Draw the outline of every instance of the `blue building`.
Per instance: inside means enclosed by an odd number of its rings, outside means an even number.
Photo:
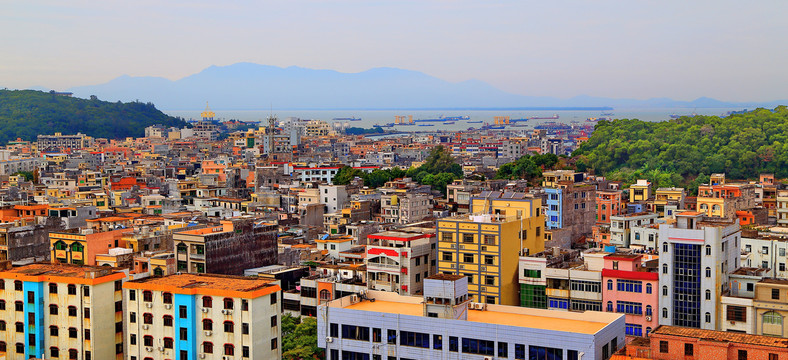
[[[546,229],[555,229],[563,227],[563,190],[560,188],[544,188],[546,195],[545,210],[545,217]]]

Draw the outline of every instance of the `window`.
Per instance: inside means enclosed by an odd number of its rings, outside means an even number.
[[[710,323],[711,321],[711,314],[708,312],[706,312],[705,315],[705,321],[706,323]]]
[[[202,346],[203,350],[204,353],[211,354],[213,353],[213,344],[210,342],[203,342]]]
[[[463,253],[463,262],[468,263],[472,263],[474,262],[474,258],[473,254]]]
[[[627,280],[623,280],[619,279],[617,281],[617,291],[629,292],[642,293],[642,281]]]
[[[405,331],[400,331],[400,346],[407,346],[425,348],[429,348],[429,334],[415,332]]]
[[[223,299],[224,309],[228,310],[232,310],[233,308],[233,299],[231,298],[225,298]]]
[[[652,316],[652,309],[651,305],[647,305],[646,308],[645,315],[648,316]]]
[[[747,351],[745,350],[738,350],[738,360],[746,360],[748,359],[747,355]]]
[[[130,312],[129,317],[130,324],[131,323],[136,323],[136,313],[134,312]]]
[[[711,254],[711,247],[710,245],[706,245],[705,248],[705,255],[710,256]]]
[[[667,353],[669,352],[668,343],[667,341],[660,341],[659,344],[659,352],[662,353]]]
[[[662,272],[663,274],[667,274],[668,272],[668,266],[667,264],[663,264],[662,268]]]
[[[779,300],[780,298],[779,289],[775,289],[777,288],[771,290],[771,298],[775,300]]]
[[[70,295],[75,295],[77,294],[76,289],[76,285],[72,284],[68,284],[67,287],[67,294]]]
[[[445,261],[453,261],[453,254],[450,252],[442,252],[442,260]]]
[[[84,308],[84,313],[83,317],[86,319],[90,319],[90,308]]]
[[[705,276],[708,278],[710,278],[712,273],[711,274],[711,269],[710,267],[706,267],[705,270]]]
[[[74,306],[69,306],[68,309],[68,316],[71,317],[76,317],[77,315],[77,308]]]
[[[382,340],[382,336],[381,329],[379,328],[373,328],[372,331],[372,341],[378,343],[380,343]]]
[[[207,308],[211,308],[212,306],[212,297],[208,296],[203,296],[202,299],[202,307]]]
[[[459,341],[457,337],[450,336],[449,339],[449,351],[454,352],[458,352],[459,350]]]
[[[627,323],[626,325],[625,323],[625,333],[626,335],[635,336],[642,336],[642,325],[638,324],[631,324]]]
[[[143,301],[148,302],[152,302],[152,293],[153,292],[145,290],[147,291],[143,291]]]
[[[188,332],[187,328],[181,327],[179,329],[179,340],[183,341],[187,341],[188,339]]]
[[[173,325],[173,317],[169,315],[164,315],[163,318],[163,326],[170,327],[174,326]]]
[[[234,345],[230,344],[224,344],[224,355],[231,356],[235,355],[234,354]]]
[[[452,242],[453,240],[453,238],[452,233],[448,232],[444,232],[442,233],[441,234],[441,241],[446,242]]]
[[[433,349],[438,350],[442,350],[442,335],[436,335],[438,334],[434,335],[433,336]]]
[[[642,304],[640,303],[624,301],[616,301],[616,312],[621,313],[637,315],[642,315]]]
[[[396,344],[397,335],[396,330],[393,330],[389,329],[387,333],[387,343],[390,344]],[[331,324],[334,325],[336,324]]]
[[[769,353],[768,360],[778,360],[778,354],[773,353]]]
[[[474,339],[470,338],[462,338],[462,353],[485,355],[494,356],[494,348],[495,344],[494,341]]]
[[[495,285],[495,281],[493,276],[485,276],[485,285]]]
[[[651,294],[652,292],[652,284],[646,284],[646,294]]]
[[[150,313],[147,313],[143,314],[143,324],[153,324],[153,315]]]
[[[137,343],[137,338],[136,334],[131,334],[130,337],[130,344],[132,345],[136,345]]]
[[[608,301],[607,304],[607,312],[613,312],[613,305],[612,301]]]
[[[365,341],[369,341],[369,327],[365,327],[352,325],[342,325],[341,330],[342,328],[342,338],[345,339],[358,340]]]
[[[56,337],[59,335],[59,331],[58,327],[53,325],[49,327],[50,332],[50,336]]]
[[[498,346],[497,356],[500,358],[508,358],[508,344],[505,342],[498,342],[497,346]]]
[[[726,320],[731,321],[735,321],[746,322],[746,308],[742,306],[736,306],[728,305],[726,313],[727,315]]]
[[[136,301],[136,290],[129,290],[129,300],[132,301]]]
[[[14,287],[16,291],[22,291],[23,289],[23,285],[22,281],[16,280],[14,282]]]
[[[172,349],[173,347],[173,339],[169,337],[165,337],[164,339],[163,337],[163,347],[166,349]]]
[[[529,359],[562,359],[563,355],[563,349],[543,347],[539,346],[529,346]],[[608,357],[604,355],[605,350],[607,349],[607,345],[603,348],[603,357],[606,358]]]
[[[223,325],[224,331],[224,332],[229,333],[233,333],[234,331],[234,323],[231,321],[224,321]]]
[[[665,307],[663,307],[662,312],[662,317],[664,318],[668,318],[668,309]]]
[[[472,243],[474,242],[473,238],[473,234],[462,234],[462,242],[465,243]]]
[[[663,253],[667,253],[668,251],[668,244],[669,243],[665,242],[663,244]]]
[[[711,291],[707,289],[706,291],[705,289],[705,299],[707,300],[711,300]]]
[[[663,286],[662,289],[662,295],[664,296],[668,296],[668,288],[667,286]]]
[[[764,313],[762,317],[762,322],[765,324],[778,325],[782,325],[783,321],[782,316],[778,313],[774,311],[770,311],[765,313]]]
[[[769,251],[769,247],[767,246],[763,246],[762,249],[762,254],[764,255],[768,255]]]
[[[0,310],[5,310],[6,308],[5,304],[6,306],[5,300],[0,300]]]
[[[50,304],[49,307],[49,314],[52,315],[58,315],[58,306],[54,304]]]
[[[213,329],[212,324],[212,320],[210,319],[203,319],[202,322],[204,331],[210,331]]]
[[[485,265],[494,265],[494,257],[490,255],[484,255],[484,261]]]
[[[484,235],[484,245],[495,245],[495,236],[493,235]]]
[[[172,293],[167,292],[163,292],[162,295],[163,303],[166,304],[172,304],[173,298],[173,297]]]
[[[48,286],[50,295],[51,294],[57,294],[57,289],[58,287],[56,283],[49,283]]]
[[[184,318],[188,318],[188,311],[187,306],[183,305],[180,305],[179,308],[179,318],[184,319]]]
[[[76,328],[74,327],[70,327],[68,330],[69,338],[77,338],[78,336],[78,332]]]
[[[85,297],[89,297],[90,295],[90,288],[88,287],[84,287],[83,290],[83,296]]]
[[[146,346],[152,347],[153,345],[153,337],[150,335],[145,335],[143,338],[143,345]]]
[[[607,280],[607,290],[611,290],[612,292],[613,288],[613,280]]]
[[[689,343],[685,343],[684,346],[684,355],[687,356],[693,356],[694,354],[693,344]]]
[[[16,346],[16,352],[22,354],[24,354],[25,350],[25,347],[23,343],[16,343],[15,348]]]

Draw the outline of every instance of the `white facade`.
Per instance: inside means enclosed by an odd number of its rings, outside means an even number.
[[[741,237],[741,249],[746,255],[746,262],[743,261],[742,266],[769,269],[765,276],[769,277],[788,278],[788,272],[786,268],[788,261],[786,254],[788,246],[788,239],[784,238],[749,238]]]
[[[336,213],[345,207],[349,203],[349,199],[345,185],[319,185],[319,202],[326,205],[326,213]]]
[[[659,247],[660,299],[659,324],[691,327],[712,330],[718,329],[717,319],[722,293],[728,290],[729,273],[739,267],[739,246],[741,231],[738,222],[715,221],[693,212],[692,215],[678,215],[676,225],[661,224],[659,230]],[[681,307],[673,306],[681,303]]]
[[[655,223],[659,215],[655,213],[640,213],[638,214],[633,214],[615,215],[610,217],[611,223],[610,227],[611,245],[622,247],[629,247],[632,242],[632,238],[631,229],[634,227],[639,227]]]

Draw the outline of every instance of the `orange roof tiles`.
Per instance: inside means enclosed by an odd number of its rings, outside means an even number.
[[[215,296],[254,298],[267,295],[282,290],[279,286],[275,284],[273,280],[251,277],[234,276],[207,274],[178,274],[161,277],[152,277],[126,282],[123,288],[158,291],[165,291],[182,294],[197,294]]]
[[[728,332],[669,326],[663,325],[653,331],[653,334],[657,334],[686,337],[723,342],[729,342],[765,346],[778,347],[783,348],[788,347],[788,339],[776,337]]]
[[[119,280],[125,278],[126,274],[109,267],[97,266],[43,263],[35,263],[29,265],[0,271],[0,278],[5,279],[16,279],[24,281],[37,282],[60,282],[89,285],[94,285],[110,281]]]

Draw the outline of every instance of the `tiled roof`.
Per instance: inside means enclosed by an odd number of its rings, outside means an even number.
[[[654,330],[652,334],[657,334],[695,338],[709,341],[730,342],[735,343],[785,348],[788,347],[788,339],[775,337],[718,331],[680,327],[668,326],[663,325]]]

